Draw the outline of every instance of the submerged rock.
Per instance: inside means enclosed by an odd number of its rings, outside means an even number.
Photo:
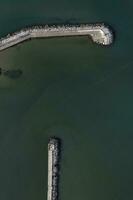
[[[7,70],[3,72],[3,75],[8,77],[12,79],[16,79],[20,77],[22,74],[22,70],[18,69],[16,70]]]

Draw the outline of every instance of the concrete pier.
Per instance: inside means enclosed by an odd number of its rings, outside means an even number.
[[[101,45],[108,45],[112,44],[113,40],[113,36],[112,31],[108,26],[106,26],[102,23],[100,24],[83,24],[75,26],[70,25],[66,26],[62,25],[63,26],[47,26],[49,25],[41,26],[37,26],[26,28],[12,34],[8,34],[7,36],[0,39],[0,51],[5,49],[32,38],[46,38],[50,37],[75,36],[90,36],[90,37],[92,40],[94,42]]]
[[[48,144],[48,185],[47,196],[47,200],[58,200],[58,189],[59,173],[59,148],[60,144],[59,139],[55,138],[51,138]]]

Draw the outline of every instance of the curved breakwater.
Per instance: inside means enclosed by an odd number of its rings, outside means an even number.
[[[53,37],[72,36],[84,36],[86,35],[91,37],[92,41],[98,44],[103,45],[111,45],[113,41],[113,34],[111,29],[103,24],[81,24],[83,25],[71,26],[73,25],[63,26],[65,25],[59,26],[47,26],[49,25],[41,26],[37,26],[26,28],[14,33],[10,34],[7,35],[7,36],[0,39],[0,51],[15,45],[17,44],[33,38],[42,38]]]

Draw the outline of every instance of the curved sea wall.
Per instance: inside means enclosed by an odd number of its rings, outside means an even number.
[[[111,45],[113,41],[113,37],[112,30],[107,26],[103,24],[84,24],[75,26],[77,25],[71,26],[73,25],[63,26],[47,26],[49,25],[41,26],[37,26],[26,28],[12,34],[8,34],[7,36],[0,39],[0,51],[5,49],[32,38],[46,38],[50,37],[75,36],[86,36],[86,35],[91,37],[93,42],[94,42],[101,45]]]

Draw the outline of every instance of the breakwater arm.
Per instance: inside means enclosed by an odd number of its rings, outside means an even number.
[[[59,159],[60,143],[59,139],[55,138],[51,138],[49,141],[48,146],[48,185],[47,196],[47,200],[58,200],[58,191],[59,175]]]
[[[53,37],[72,36],[86,36],[84,35],[90,36],[93,41],[94,42],[98,44],[104,45],[108,45],[112,44],[113,40],[113,37],[112,30],[108,27],[103,24],[80,24],[82,25],[74,26],[70,25],[66,26],[47,26],[49,25],[43,26],[38,26],[30,27],[26,29],[23,29],[18,32],[16,32],[12,34],[8,34],[7,36],[0,39],[0,51],[5,49],[32,38],[42,38]]]

